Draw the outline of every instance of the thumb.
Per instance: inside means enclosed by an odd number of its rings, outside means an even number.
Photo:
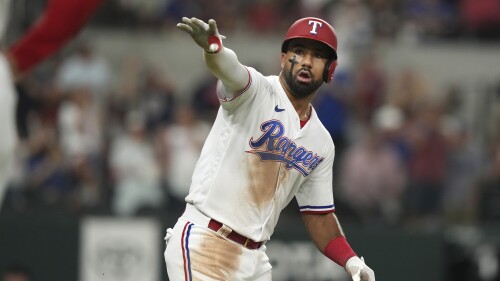
[[[209,33],[212,34],[218,34],[217,25],[215,20],[211,19],[209,20],[208,21],[209,29]]]

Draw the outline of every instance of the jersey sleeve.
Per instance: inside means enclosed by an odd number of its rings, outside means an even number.
[[[230,113],[235,111],[242,107],[248,107],[252,104],[262,102],[265,98],[265,93],[270,94],[270,86],[265,77],[259,72],[253,68],[249,67],[246,67],[248,74],[248,81],[246,87],[235,93],[231,93],[226,91],[221,81],[219,79],[217,86],[217,94],[223,108]]]
[[[333,171],[332,171],[334,159],[334,147],[333,147],[327,151],[327,155],[315,170],[309,175],[307,180],[299,187],[296,197],[301,213],[312,214],[324,214],[334,212],[335,208],[333,196]]]
[[[44,13],[34,26],[21,38],[10,47],[8,51],[10,56],[14,59],[17,68],[21,71],[27,71],[60,49],[72,38],[77,34],[100,4],[103,0],[50,0]]]

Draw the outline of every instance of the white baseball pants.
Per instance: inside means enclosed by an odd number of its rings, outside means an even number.
[[[166,249],[164,255],[169,278],[170,281],[210,281],[214,280],[247,281],[272,281],[271,265],[267,256],[265,244],[256,250],[251,250],[237,243],[227,239],[210,229],[206,227],[210,219],[193,208],[187,208],[186,212],[178,220],[173,229],[168,228],[166,238]]]

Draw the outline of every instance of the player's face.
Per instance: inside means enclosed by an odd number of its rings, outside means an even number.
[[[329,48],[325,45],[317,41],[306,39],[295,39],[290,41],[287,52],[282,54],[281,60],[282,74],[292,94],[297,97],[305,97],[314,93],[323,83],[323,74],[329,55]]]

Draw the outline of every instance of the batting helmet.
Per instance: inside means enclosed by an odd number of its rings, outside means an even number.
[[[291,26],[285,36],[281,49],[282,53],[286,53],[289,41],[298,38],[304,38],[318,41],[328,46],[332,52],[332,56],[327,63],[323,75],[323,79],[327,84],[332,80],[335,69],[337,65],[337,37],[332,26],[322,19],[311,17],[307,17],[298,20],[293,24]]]

